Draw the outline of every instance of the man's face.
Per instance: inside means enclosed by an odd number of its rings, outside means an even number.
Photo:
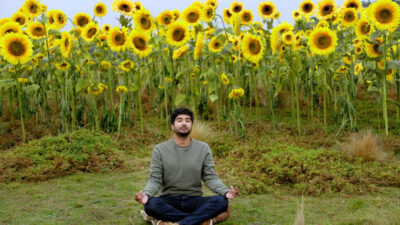
[[[174,122],[171,126],[172,126],[172,128],[177,135],[181,137],[187,137],[190,133],[192,129],[192,121],[189,115],[181,114],[177,116]]]

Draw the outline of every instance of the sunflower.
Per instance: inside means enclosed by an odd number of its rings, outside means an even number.
[[[292,13],[292,18],[296,21],[301,19],[302,17],[302,15],[300,11],[298,10],[294,10]]]
[[[133,22],[137,30],[143,32],[147,32],[151,33],[154,27],[152,23],[152,18],[149,11],[144,9],[142,9],[137,11],[136,11],[133,17]]]
[[[130,17],[133,13],[132,12],[136,9],[134,4],[129,0],[114,0],[111,7],[113,11],[117,11],[125,15],[130,15]]]
[[[93,22],[87,24],[82,31],[81,36],[88,42],[89,42],[93,41],[95,37],[96,37],[100,30],[97,24]]]
[[[28,78],[26,78],[18,77],[17,80],[18,83],[23,84],[28,83],[29,79],[28,81]]]
[[[224,47],[223,43],[221,39],[221,38],[218,37],[220,36],[214,36],[210,41],[208,45],[209,50],[215,53],[217,53],[221,52]]]
[[[103,29],[102,27],[103,32],[108,33],[110,30],[110,25],[108,24],[103,25]]]
[[[239,13],[241,12],[243,8],[243,4],[240,2],[235,1],[231,3],[229,9],[229,11],[233,14]]]
[[[140,57],[145,57],[149,55],[152,51],[152,45],[149,45],[148,43],[150,39],[150,36],[139,31],[134,31],[136,30],[132,31],[128,37],[128,45],[134,52],[136,54]]]
[[[246,58],[251,62],[256,63],[260,62],[259,61],[263,56],[264,46],[262,42],[260,37],[254,35],[249,33],[247,33],[244,37],[241,43],[241,49],[245,58]]]
[[[182,22],[178,22],[180,21],[172,23],[169,27],[166,33],[166,39],[169,44],[176,47],[179,47],[183,45],[188,41],[190,36],[189,33],[190,32],[187,26]]]
[[[354,51],[357,55],[361,55],[359,54],[363,53],[363,45],[358,45],[354,46]]]
[[[105,42],[107,41],[107,35],[102,33],[102,35],[101,33],[98,37],[98,41],[99,40],[104,43]]]
[[[174,23],[174,16],[172,12],[173,11],[167,10],[164,11],[158,15],[157,19],[158,23],[158,24],[167,26],[171,24],[173,21]]]
[[[292,45],[294,41],[294,36],[292,32],[290,31],[288,31],[282,34],[282,41],[287,45]]]
[[[360,10],[358,9],[362,8],[362,4],[360,0],[347,0],[343,3],[343,7],[348,8],[353,8],[357,10]]]
[[[99,17],[102,17],[106,15],[107,13],[107,8],[105,4],[100,2],[96,4],[94,8],[94,14]]]
[[[174,21],[177,21],[179,19],[180,15],[180,11],[176,9],[174,10],[172,10],[172,12],[174,16]]]
[[[275,28],[277,27],[273,28],[271,33],[270,40],[272,51],[273,55],[277,52],[279,48],[279,44],[280,36],[279,31]]]
[[[393,0],[379,0],[368,6],[368,17],[378,29],[383,30],[387,30],[393,27],[398,27],[400,20],[400,9],[397,3],[392,1]]]
[[[97,85],[91,84],[88,86],[87,90],[89,94],[92,94],[97,96],[98,95],[102,93],[103,93],[104,90],[103,85],[99,85],[102,83],[98,83]]]
[[[74,44],[74,40],[72,36],[69,32],[64,31],[62,34],[62,36],[60,46],[60,50],[63,57],[68,58],[70,57]]]
[[[207,39],[209,39],[211,36],[215,31],[215,29],[211,27],[209,27],[206,29],[204,34]]]
[[[273,18],[276,11],[276,8],[273,2],[271,1],[266,1],[268,2],[263,2],[258,5],[258,12],[259,16],[263,19],[269,19]]]
[[[323,0],[317,3],[319,4],[317,5],[319,10],[317,16],[319,19],[328,18],[336,11],[336,4],[334,0]]]
[[[305,15],[305,16],[309,17],[313,15],[315,6],[314,5],[311,0],[305,0],[300,4],[299,9],[299,11]]]
[[[15,13],[10,17],[12,21],[19,23],[22,27],[23,26],[27,23],[28,19],[28,18],[26,14],[22,12],[17,12]]]
[[[21,31],[21,27],[19,23],[12,21],[10,21],[0,26],[0,37],[3,37],[5,34],[10,33],[20,33]]]
[[[369,42],[365,43],[365,48],[366,54],[370,57],[374,58],[375,57],[381,56],[383,54],[382,50],[383,38],[375,38],[371,43]]]
[[[350,54],[346,54],[343,58],[343,61],[346,63],[344,64],[350,65],[352,61],[351,55]],[[353,56],[353,61],[354,63],[355,59]]]
[[[285,32],[294,30],[293,29],[293,25],[289,23],[286,21],[284,21],[284,22],[273,28],[274,29],[276,29],[278,33],[279,34],[283,34]]]
[[[226,74],[224,73],[222,73],[220,77],[221,82],[225,85],[228,85],[229,84],[229,80]]]
[[[10,63],[15,64],[24,64],[29,61],[33,53],[31,40],[26,36],[20,33],[8,33],[1,39],[0,44],[1,55],[5,58],[4,59]]]
[[[74,21],[75,25],[79,27],[83,27],[91,22],[91,19],[89,15],[85,13],[77,13],[74,17]]]
[[[121,86],[117,86],[116,91],[118,93],[124,93],[128,92],[128,90],[126,86],[120,85]]]
[[[134,64],[133,62],[128,59],[129,60],[126,60],[121,63],[120,63],[118,67],[122,70],[126,72],[127,72],[133,68]]]
[[[357,37],[364,38],[368,38],[369,34],[371,33],[373,28],[369,22],[369,20],[365,18],[361,18],[358,22],[355,28],[355,32],[357,36]]]
[[[224,9],[223,12],[223,17],[224,21],[226,24],[230,24],[231,19],[232,17],[232,13],[228,10],[230,9]]]
[[[209,22],[213,20],[215,16],[215,7],[214,7],[211,5],[206,5],[203,9],[203,18],[205,22]]]
[[[197,25],[202,19],[202,10],[198,5],[192,4],[192,5],[186,8],[182,11],[181,18],[187,25],[192,26]]]
[[[127,46],[127,28],[125,27],[121,28],[123,29],[121,30],[117,27],[113,27],[108,34],[107,39],[107,43],[111,50],[116,51],[114,52],[124,51]]]
[[[279,19],[281,15],[282,14],[278,11],[276,11],[273,15],[273,19]]]
[[[1,18],[0,21],[0,26],[1,26],[6,23],[12,21],[8,18]]]
[[[363,70],[363,67],[361,63],[357,63],[359,64],[356,64],[354,74],[357,75]]]
[[[234,88],[236,89],[232,89],[231,92],[230,92],[228,97],[231,99],[238,99],[244,95],[244,90],[241,88]]]
[[[63,62],[56,64],[56,66],[59,70],[63,71],[67,71],[70,67],[70,64],[68,62],[64,61]]]
[[[323,27],[321,28],[317,28],[313,30],[310,34],[310,36],[308,42],[308,46],[309,46],[312,53],[319,55],[327,55],[333,52],[334,51],[337,44],[337,37],[336,33],[332,31],[328,28],[327,27]]]
[[[244,11],[243,9],[241,13],[240,14],[240,19],[241,23],[247,25],[251,25],[253,21],[253,15],[251,11],[246,9]]]
[[[346,8],[342,10],[342,14],[341,23],[344,27],[349,27],[354,26],[357,22],[357,12],[355,8]]]
[[[67,18],[64,12],[60,10],[54,10],[53,15],[54,22],[51,28],[57,30],[61,29],[65,26],[67,22]]]
[[[30,23],[27,30],[30,37],[34,39],[39,39],[46,36],[46,30],[44,25],[38,21],[35,22],[31,23]]]
[[[200,31],[197,35],[194,51],[194,60],[197,61],[199,57],[200,57],[202,52],[202,48],[204,43],[203,33],[201,32]]]
[[[207,0],[205,4],[208,5],[212,6],[215,10],[216,9],[218,4],[217,1],[218,0]]]
[[[41,8],[39,2],[41,1],[35,0],[26,0],[23,6],[23,11],[30,15],[30,16],[35,17],[36,17],[41,14]]]
[[[110,62],[108,61],[104,61],[104,60],[100,63],[100,67],[102,71],[108,71],[111,67],[112,66]]]
[[[172,58],[175,60],[179,59],[179,58],[187,52],[188,47],[189,46],[185,45],[183,46],[182,46],[173,52],[173,54]]]

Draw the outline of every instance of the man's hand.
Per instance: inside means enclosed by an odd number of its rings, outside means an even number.
[[[135,195],[135,200],[137,201],[141,204],[145,205],[148,201],[149,197],[148,199],[148,196],[141,191],[139,192]]]
[[[237,197],[239,192],[238,188],[237,187],[233,187],[231,184],[230,189],[225,195],[226,198],[229,199],[233,199]]]

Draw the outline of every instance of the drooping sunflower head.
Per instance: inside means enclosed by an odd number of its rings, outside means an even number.
[[[21,31],[21,27],[19,23],[12,21],[10,21],[0,26],[0,37],[3,37],[5,34],[10,33],[20,33]]]
[[[93,22],[92,22],[87,25],[86,25],[82,31],[81,36],[88,42],[89,42],[93,41],[96,36],[98,35],[100,30],[97,24]]]
[[[24,64],[29,61],[33,53],[32,47],[32,43],[28,37],[20,33],[8,33],[1,39],[0,44],[1,55],[5,58],[4,59],[10,63],[15,64]]]
[[[91,22],[91,18],[88,14],[84,13],[77,13],[74,17],[74,21],[75,25],[77,25],[79,27],[83,27],[90,23]]]
[[[23,6],[23,11],[32,16],[35,17],[41,14],[41,8],[39,2],[41,1],[35,0],[26,0]]]
[[[132,31],[129,36],[128,39],[128,44],[129,46],[134,52],[136,54],[140,57],[144,57],[148,56],[151,52],[152,50],[152,46],[148,44],[149,39],[150,41],[150,36],[149,36],[138,31]]]
[[[121,86],[117,86],[116,91],[118,93],[124,93],[128,92],[128,88],[126,86],[120,85]]]
[[[55,10],[53,14],[54,24],[50,27],[53,29],[57,30],[61,29],[65,26],[67,22],[67,18],[64,12],[60,10]]]
[[[129,0],[114,0],[112,4],[112,10],[115,11],[119,12],[125,15],[132,15],[132,12],[136,9],[133,3]]]
[[[18,12],[14,13],[11,17],[11,20],[16,22],[20,24],[22,26],[23,26],[28,22],[28,18],[26,14],[22,12]]]
[[[388,30],[393,27],[398,27],[398,26],[400,22],[400,8],[397,3],[392,1],[393,0],[379,0],[368,6],[368,17],[378,29],[383,30]]]
[[[263,19],[269,19],[273,18],[274,15],[276,11],[276,8],[273,2],[271,1],[267,1],[265,2],[261,2],[258,6],[258,12],[259,16]]]
[[[153,29],[154,28],[152,18],[149,11],[144,9],[143,9],[136,11],[133,17],[134,24],[136,29],[143,32],[151,32]]]
[[[202,10],[198,5],[194,4],[192,4],[192,5],[186,8],[182,11],[181,18],[186,24],[193,26],[193,25],[197,25],[202,19]]]
[[[230,9],[224,9],[223,12],[223,18],[225,23],[229,24],[231,20],[232,16],[232,13],[228,10]]]
[[[107,8],[105,4],[101,2],[100,2],[96,4],[94,8],[94,14],[99,17],[102,17],[106,15],[107,13]]]
[[[360,0],[347,0],[343,3],[343,7],[348,8],[353,8],[357,10],[357,12],[360,8],[361,10],[362,5]]]
[[[321,27],[323,28],[317,28],[313,30],[310,34],[308,42],[308,45],[313,54],[320,55],[327,55],[333,52],[334,51],[337,44],[337,36],[335,32],[326,27]]]
[[[222,36],[215,36],[213,37],[212,37],[208,45],[209,50],[215,53],[218,53],[222,51],[224,47],[224,43],[221,37]]]
[[[28,26],[28,33],[30,37],[34,39],[38,39],[44,37],[45,37],[46,33],[45,27],[41,22],[37,21],[36,22],[30,23]]]
[[[171,24],[173,21],[174,23],[174,16],[173,12],[169,10],[166,10],[164,11],[158,15],[157,19],[158,23],[158,24],[167,26]]]
[[[125,50],[127,46],[127,28],[125,27],[121,28],[123,29],[121,30],[117,27],[113,27],[108,34],[107,39],[107,43],[108,45],[111,49],[112,50],[116,52],[122,51],[126,51]]]
[[[357,12],[355,8],[346,8],[342,10],[342,14],[341,23],[344,27],[348,27],[353,26],[357,23]]]
[[[243,8],[243,4],[240,2],[235,1],[231,3],[229,9],[229,11],[233,14],[239,13],[241,12]]]
[[[211,5],[207,4],[203,9],[203,18],[205,22],[210,22],[215,16],[215,7],[214,7]]]
[[[201,55],[204,42],[203,34],[202,32],[198,32],[196,39],[196,42],[194,51],[193,55],[194,53],[194,59],[196,62]]]
[[[173,52],[172,58],[175,60],[176,60],[183,56],[187,51],[188,47],[187,45],[184,45],[182,46]]]
[[[318,12],[317,17],[321,19],[324,18],[329,18],[336,10],[336,4],[334,0],[323,0],[319,2],[318,3]]]
[[[73,47],[74,43],[73,42],[74,40],[72,36],[69,32],[64,31],[62,34],[61,42],[60,45],[60,49],[61,53],[64,58],[69,58],[71,54]]]
[[[374,58],[383,55],[382,45],[383,43],[383,38],[377,38],[370,42],[366,42],[365,45],[365,49],[367,56]]]
[[[250,10],[244,9],[246,10],[242,10],[242,12],[240,14],[240,19],[241,23],[247,25],[251,25],[253,21],[253,17],[254,19],[252,12]]]
[[[315,7],[311,0],[305,0],[300,4],[299,8],[300,12],[304,14],[306,16],[312,16]]]
[[[190,36],[190,32],[187,26],[182,22],[178,21],[171,24],[168,28],[166,35],[167,42],[171,45],[177,47],[184,45],[188,41]]]
[[[300,11],[298,10],[294,10],[292,13],[292,18],[296,21],[301,19],[302,17],[302,15]]]
[[[244,37],[241,43],[241,51],[242,51],[245,58],[251,62],[256,63],[258,63],[261,58],[263,57],[264,47],[260,37],[254,35],[249,33],[247,33]]]
[[[364,18],[361,18],[358,22],[355,28],[355,32],[357,36],[357,37],[364,38],[368,38],[368,36],[373,30],[373,28],[368,19]]]

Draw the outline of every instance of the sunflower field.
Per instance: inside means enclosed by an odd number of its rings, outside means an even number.
[[[143,108],[144,99],[152,108],[146,112],[158,117],[162,126],[168,127],[169,113],[180,104],[191,107],[198,119],[215,119],[219,126],[223,123],[228,123],[233,133],[239,136],[244,135],[245,112],[254,110],[258,119],[266,115],[276,124],[278,95],[283,92],[289,93],[291,115],[300,135],[303,124],[319,119],[326,130],[329,121],[336,121],[342,129],[357,129],[359,99],[373,98],[375,110],[382,119],[385,135],[389,133],[389,120],[400,123],[400,59],[399,37],[400,9],[397,3],[391,0],[379,0],[364,7],[360,0],[347,0],[340,6],[333,0],[324,0],[314,3],[310,0],[304,0],[292,14],[294,24],[279,21],[280,13],[272,1],[264,1],[259,3],[257,12],[248,11],[241,2],[234,1],[221,15],[216,14],[217,0],[195,1],[183,10],[167,10],[157,15],[152,15],[141,2],[133,2],[129,0],[114,0],[110,9],[103,3],[95,4],[92,15],[80,12],[69,19],[61,9],[49,9],[38,0],[26,0],[19,10],[10,17],[0,19],[0,84],[1,114],[7,113],[7,119],[12,123],[20,123],[25,142],[24,120],[34,117],[38,121],[54,118],[61,121],[61,131],[66,132],[82,127],[109,132],[120,131],[122,126],[133,126],[143,132],[146,113]],[[98,22],[110,10],[120,13],[119,26],[113,27]],[[388,114],[388,107],[392,103],[398,113]],[[262,22],[254,22],[254,12],[262,18]],[[68,31],[60,31],[69,23],[74,27]],[[388,98],[388,90],[397,93],[395,98]],[[210,106],[215,107],[215,116],[210,116]],[[320,109],[323,116],[316,118]]]

